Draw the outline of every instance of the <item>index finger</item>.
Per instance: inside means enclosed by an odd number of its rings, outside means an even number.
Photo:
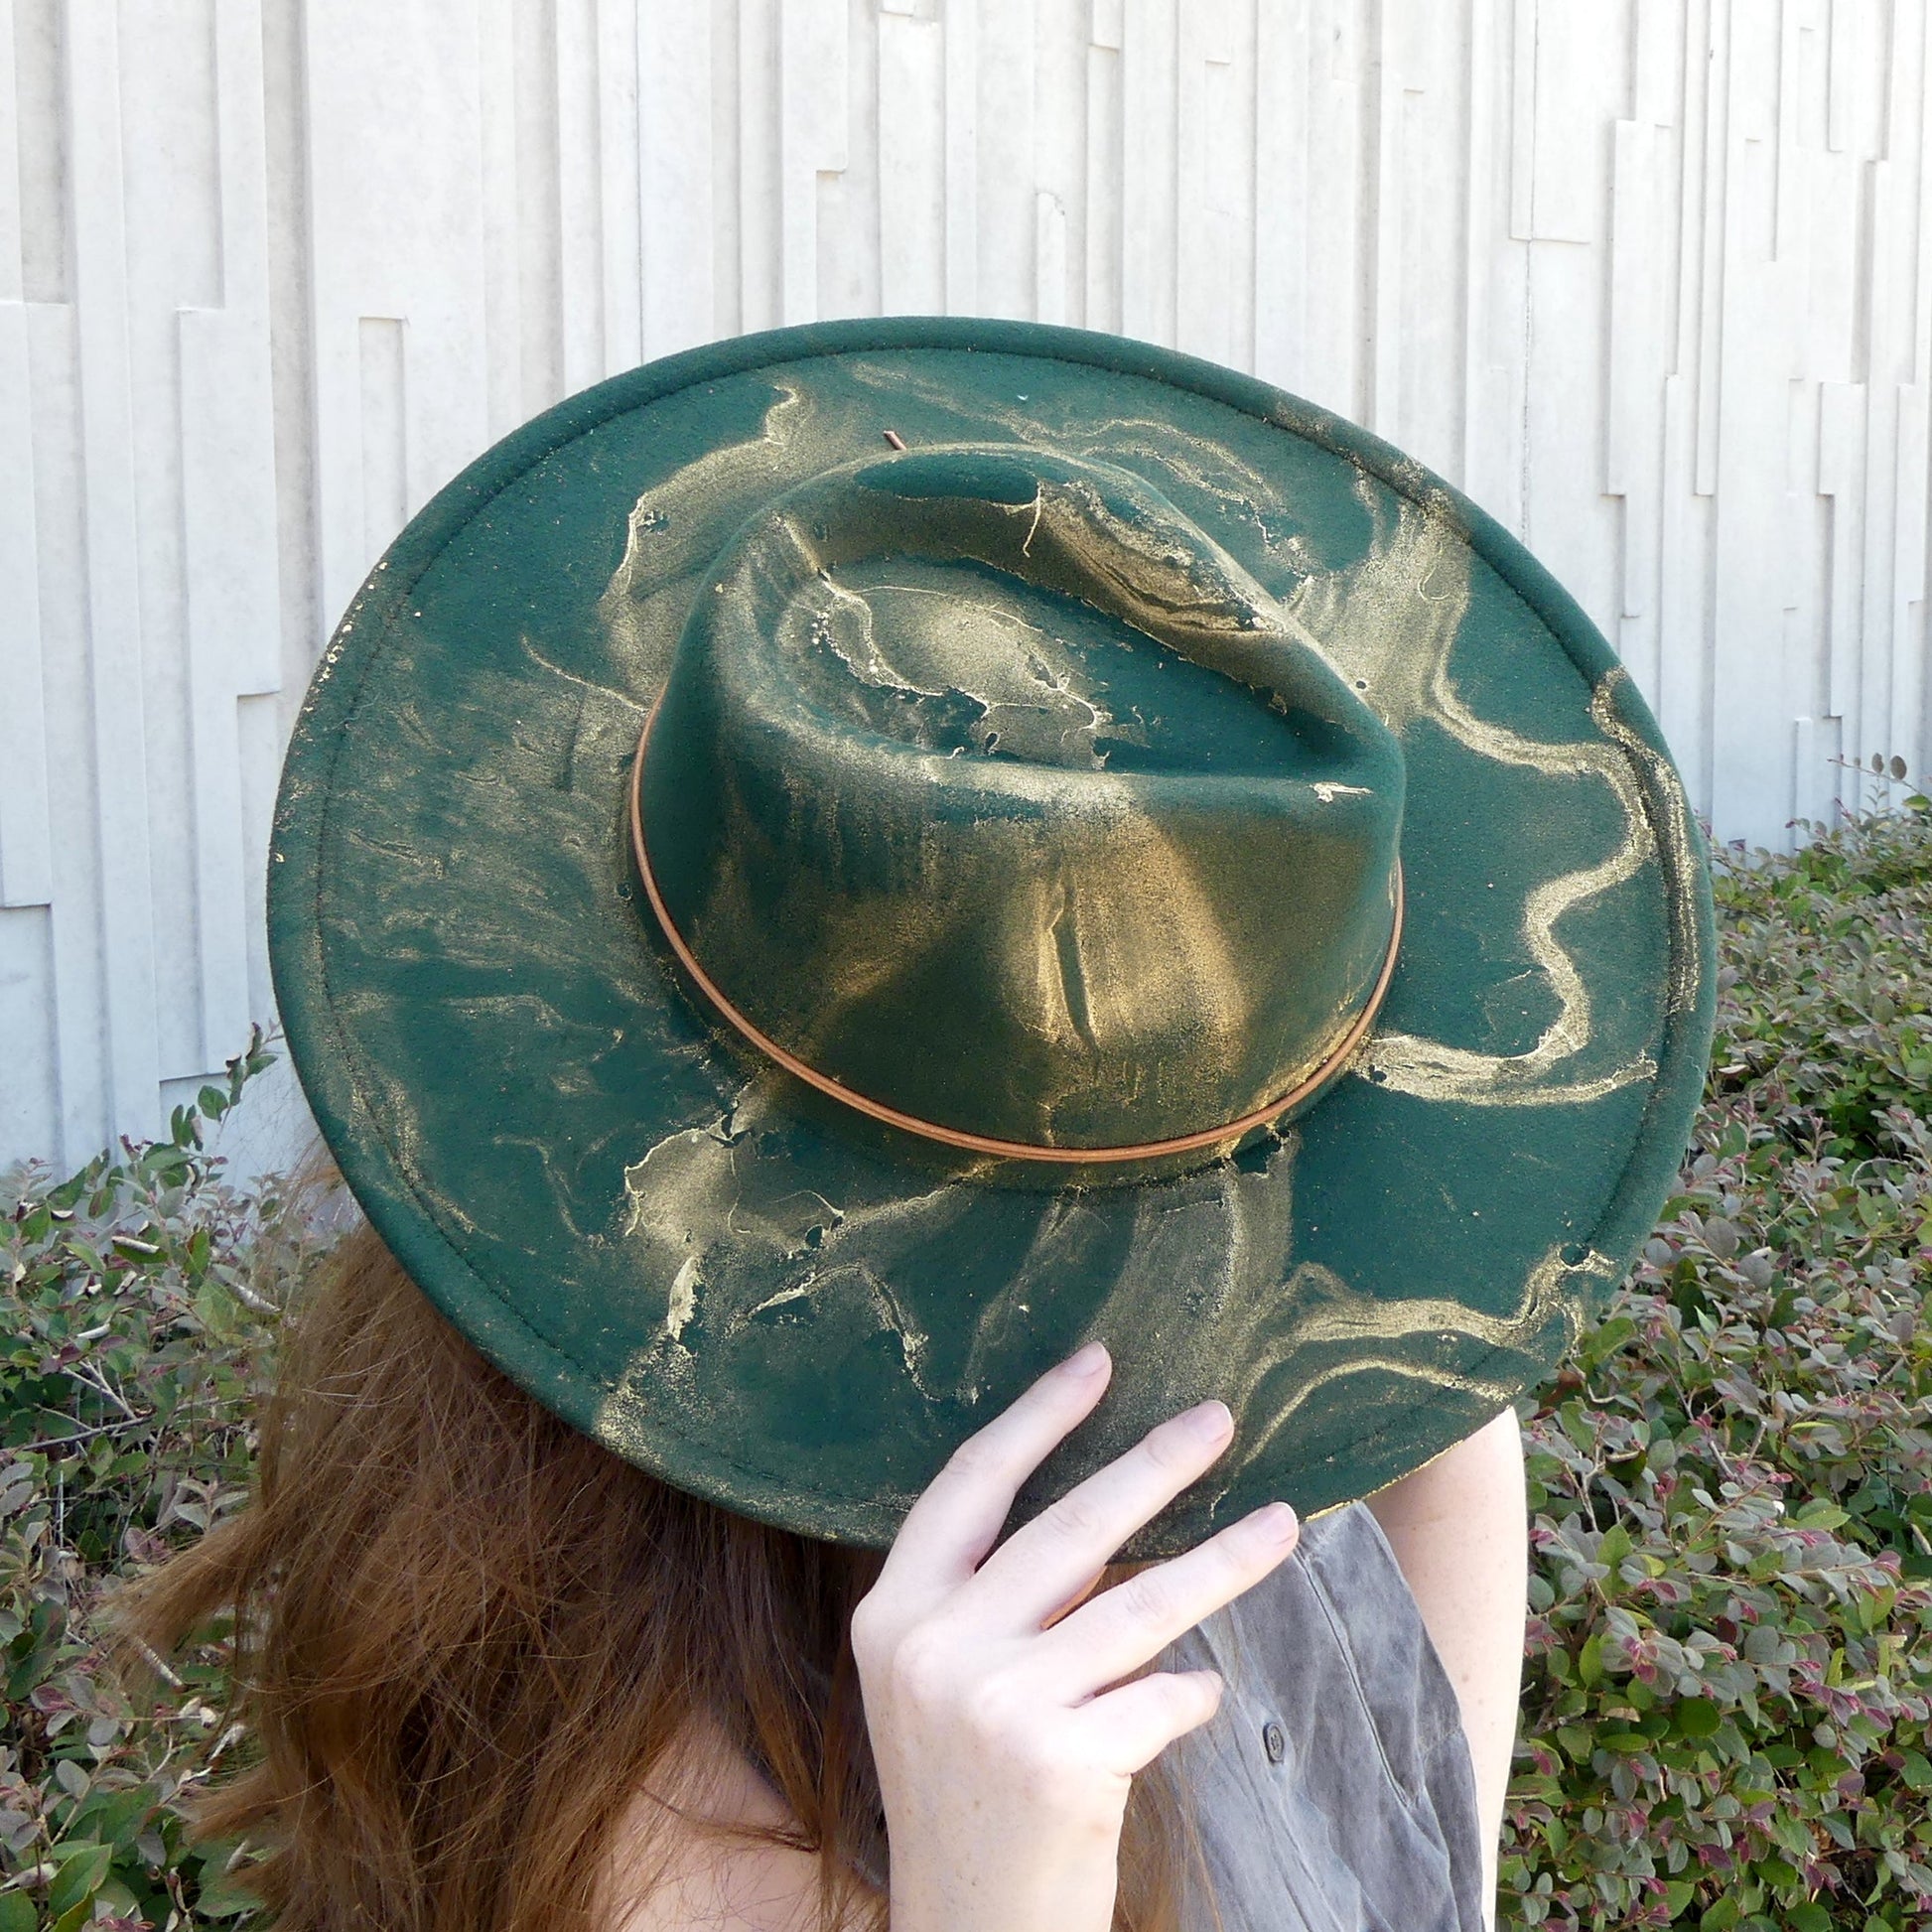
[[[1093,1341],[1041,1377],[1000,1415],[961,1445],[907,1512],[880,1577],[881,1587],[950,1590],[969,1579],[996,1542],[1023,1483],[1054,1448],[1094,1409],[1109,1383],[1112,1363],[1105,1346]]]

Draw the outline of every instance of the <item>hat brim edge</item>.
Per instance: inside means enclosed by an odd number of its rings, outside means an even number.
[[[1418,476],[1427,477],[1432,508],[1453,516],[1466,543],[1525,604],[1593,690],[1621,661],[1551,573],[1478,505],[1368,430],[1264,381],[1152,344],[1076,329],[974,318],[893,317],[805,325],[708,344],[626,371],[566,399],[479,457],[425,504],[361,584],[326,647],[293,729],[272,824],[266,917],[272,986],[291,1057],[317,1125],[371,1225],[415,1284],[493,1363],[573,1427],[592,1436],[606,1389],[531,1325],[502,1292],[476,1271],[442,1229],[354,1093],[329,988],[321,918],[322,869],[335,758],[386,625],[404,610],[418,580],[481,509],[553,453],[614,418],[699,384],[808,357],[910,347],[1053,357],[1143,377],[1205,396],[1334,449],[1386,486],[1414,500]],[[1714,924],[1702,835],[1687,821],[1696,873],[1689,900],[1670,893],[1673,959],[1695,953],[1695,998],[1667,1015],[1654,1083],[1618,1183],[1590,1241],[1597,1306],[1621,1279],[1672,1189],[1705,1081],[1716,1001]],[[681,1437],[689,1459],[651,1472],[737,1512],[797,1529],[805,1524],[798,1496],[748,1492],[745,1466]],[[1658,755],[1669,758],[1649,707],[1626,678],[1617,698],[1622,721]],[[849,1514],[811,1524],[807,1533],[839,1541],[880,1542],[878,1530],[854,1530]],[[1356,1447],[1369,1447],[1388,1430],[1367,1432]]]

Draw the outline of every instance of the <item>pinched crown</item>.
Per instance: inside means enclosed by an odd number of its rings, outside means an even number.
[[[1020,447],[975,445],[909,452],[827,472],[761,508],[707,574],[639,754],[632,800],[637,856],[653,901],[681,955],[730,1019],[794,1070],[876,1114],[965,1144],[1055,1158],[1215,1140],[1310,1095],[1336,1070],[1385,984],[1398,928],[1403,759],[1391,734],[1260,584],[1145,479],[1116,466]]]

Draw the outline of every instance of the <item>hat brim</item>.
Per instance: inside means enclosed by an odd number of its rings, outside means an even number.
[[[277,995],[302,1084],[349,1186],[407,1271],[466,1335],[534,1397],[631,1461],[727,1507],[811,1535],[881,1545],[952,1448],[1083,1337],[1108,1340],[1118,1369],[1102,1411],[1035,1485],[1049,1494],[1186,1402],[1218,1394],[1236,1414],[1236,1446],[1137,1546],[1159,1555],[1275,1496],[1311,1511],[1372,1492],[1448,1448],[1549,1372],[1648,1231],[1680,1161],[1705,1074],[1715,999],[1709,891],[1696,825],[1649,712],[1589,621],[1516,541],[1435,476],[1351,425],[1256,381],[1150,345],[1036,325],[923,319],[840,323],[738,339],[654,363],[566,401],[485,454],[417,515],[370,576],[326,651],[289,748],[273,838],[268,920]],[[789,483],[877,449],[887,429],[909,443],[1035,441],[1142,471],[1303,621],[1401,737],[1408,772],[1405,941],[1375,1035],[1347,1078],[1282,1133],[1181,1173],[1096,1184],[1008,1183],[832,1110],[747,1051],[693,1000],[643,909],[627,857],[624,784],[639,726],[708,563],[749,513]]]

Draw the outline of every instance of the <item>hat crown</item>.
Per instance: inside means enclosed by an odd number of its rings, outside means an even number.
[[[665,920],[733,1015],[831,1086],[948,1132],[1040,1149],[1108,1150],[1203,1135],[1261,1111],[1327,1067],[1381,983],[1394,929],[1404,765],[1394,738],[1273,597],[1150,482],[1127,469],[1024,446],[958,445],[895,455],[827,472],[762,507],[706,574],[639,758],[638,852]]]

